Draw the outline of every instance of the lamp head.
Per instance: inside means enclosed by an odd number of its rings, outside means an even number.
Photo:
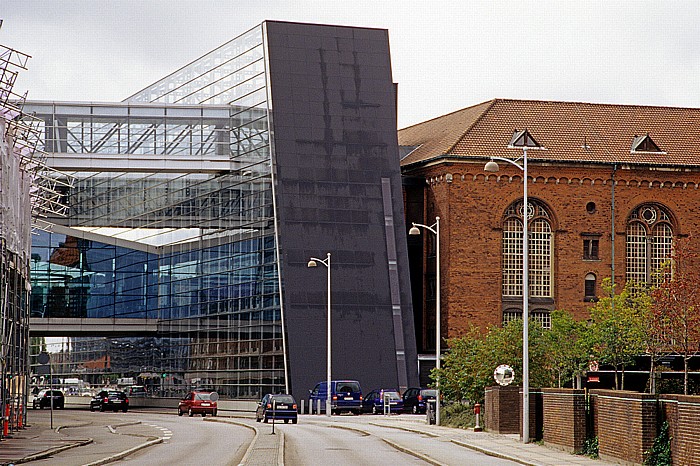
[[[312,259],[311,261],[310,259],[307,265],[308,268],[316,267],[317,265],[316,261]]]
[[[412,228],[410,228],[409,233],[409,235],[420,235],[420,229],[413,224]]]
[[[490,161],[486,163],[484,167],[484,171],[489,172],[498,172],[499,170],[499,165],[494,160],[490,160]]]

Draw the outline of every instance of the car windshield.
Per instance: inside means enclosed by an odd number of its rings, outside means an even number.
[[[210,393],[196,393],[195,399],[200,400],[209,401],[210,399]]]
[[[359,392],[360,388],[359,383],[355,382],[339,382],[337,386],[337,392]]]
[[[430,396],[434,397],[437,395],[437,391],[435,390],[422,390],[421,393],[422,396]]]
[[[295,402],[292,396],[288,395],[278,395],[271,398],[278,404],[281,403],[285,403],[292,404]]]

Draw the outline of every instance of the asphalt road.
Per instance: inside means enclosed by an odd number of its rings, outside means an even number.
[[[510,461],[486,455],[451,442],[448,437],[415,430],[413,426],[424,426],[423,416],[406,415],[385,417],[381,415],[344,416],[300,416],[298,424],[275,423],[276,435],[272,435],[272,424],[256,423],[253,418],[215,419],[222,422],[207,422],[200,416],[191,417],[145,411],[131,411],[127,413],[103,413],[84,410],[59,410],[54,413],[54,424],[65,426],[60,433],[73,438],[93,438],[93,443],[61,452],[51,457],[32,463],[60,466],[86,465],[101,460],[156,439],[162,441],[132,453],[119,460],[120,464],[144,466],[239,465],[251,444],[266,460],[250,463],[275,465],[281,456],[275,446],[281,439],[284,446],[284,464],[291,466],[308,466],[334,464],[371,466],[412,464],[501,466],[517,464]],[[39,415],[48,418],[49,412],[36,410],[31,413],[35,420]],[[259,430],[255,441],[253,429],[239,424],[246,424]]]
[[[433,437],[395,428],[376,425],[386,423],[404,427],[411,423],[399,422],[400,418],[396,416],[386,417],[382,415],[364,415],[360,416],[334,416],[329,419],[323,416],[303,416],[297,425],[281,425],[285,435],[285,465],[324,465],[329,464],[368,465],[431,464],[497,466],[518,464],[507,460],[489,456],[454,444],[444,438]],[[413,417],[422,419],[426,416],[400,415],[406,420]]]
[[[160,443],[138,451],[118,462],[122,464],[156,466],[161,465],[183,466],[194,465],[237,465],[253,437],[253,432],[245,427],[228,424],[205,422],[202,418],[143,412],[113,413],[90,412],[85,410],[56,410],[54,414],[54,426],[63,425],[72,426],[61,429],[61,433],[78,438],[93,438],[93,443],[61,452],[49,458],[32,462],[36,464],[59,466],[72,466],[90,464],[155,439],[163,439]],[[49,411],[32,411],[32,416],[49,416]]]

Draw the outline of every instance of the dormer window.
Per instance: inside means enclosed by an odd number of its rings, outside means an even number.
[[[666,154],[666,152],[662,151],[656,143],[652,139],[648,133],[646,135],[640,136],[635,135],[632,144],[630,153],[634,153],[636,152],[655,153]]]

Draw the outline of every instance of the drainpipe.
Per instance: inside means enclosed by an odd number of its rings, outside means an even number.
[[[615,220],[615,193],[616,177],[617,163],[613,164],[611,194],[611,270],[612,294],[611,298],[613,298],[615,293]],[[611,299],[612,311],[614,311],[614,305],[615,307],[614,299]]]

